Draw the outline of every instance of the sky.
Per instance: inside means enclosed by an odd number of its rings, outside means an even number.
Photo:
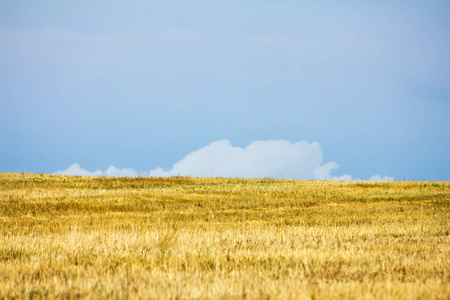
[[[107,176],[192,176],[354,180],[359,179],[386,180],[450,180],[450,17],[450,1],[254,1],[46,1],[2,0],[0,4],[0,172],[13,172]]]

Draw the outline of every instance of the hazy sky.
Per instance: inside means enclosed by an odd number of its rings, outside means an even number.
[[[158,170],[167,174],[186,164],[202,164],[211,169],[196,174],[214,175],[220,164],[258,168],[269,161],[278,163],[262,173],[248,171],[248,176],[296,177],[295,169],[287,166],[313,166],[308,172],[299,170],[299,174],[312,174],[328,165],[327,178],[347,174],[354,178],[368,178],[376,174],[402,179],[450,180],[450,1],[120,1],[38,1],[2,0],[0,6],[0,172],[31,172],[54,173],[75,163],[88,170],[104,170],[111,166],[142,174]],[[292,162],[280,157],[292,157]]]

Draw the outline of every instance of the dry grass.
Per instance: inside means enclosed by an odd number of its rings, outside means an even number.
[[[0,174],[0,298],[102,298],[255,299],[287,299],[291,298],[312,299],[342,298],[349,299],[450,299],[450,182],[394,182],[390,183],[174,178],[99,178],[11,174]]]

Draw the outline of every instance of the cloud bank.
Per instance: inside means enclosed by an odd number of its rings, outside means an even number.
[[[351,176],[347,174],[338,177],[330,174],[340,166],[334,161],[325,163],[320,145],[316,142],[310,143],[303,141],[292,143],[285,140],[254,141],[244,148],[233,146],[229,140],[219,140],[192,152],[175,164],[168,171],[161,168],[152,169],[148,174],[140,174],[132,169],[127,168],[121,169],[111,166],[105,171],[97,170],[92,172],[82,168],[77,164],[71,165],[68,169],[53,173],[64,175],[95,176],[112,176],[135,177],[139,176],[162,177],[175,176],[208,177],[255,178],[300,179],[312,179],[353,181]],[[385,176],[375,175],[368,180],[375,181],[393,180],[394,178]]]
[[[114,166],[109,166],[106,171],[97,170],[92,172],[85,169],[81,167],[75,163],[68,167],[66,170],[55,172],[52,174],[59,175],[65,175],[88,176],[97,176],[120,177],[137,177],[140,175],[132,169],[128,168],[119,169]]]
[[[150,176],[182,176],[205,177],[227,177],[250,178],[264,178],[268,177],[275,178],[304,179],[324,179],[331,178],[331,170],[336,169],[339,165],[334,162],[323,164],[323,157],[319,142],[309,143],[304,141],[293,143],[284,140],[268,141],[254,141],[244,148],[232,146],[229,140],[219,140],[203,148],[194,151],[178,162],[169,170],[165,171],[160,168],[150,171]]]

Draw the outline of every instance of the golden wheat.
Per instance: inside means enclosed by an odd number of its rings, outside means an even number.
[[[0,174],[0,298],[116,298],[241,299],[245,298],[302,299],[356,298],[361,299],[450,299],[450,182],[355,182],[305,181],[259,179],[161,178],[98,178],[42,175]]]

